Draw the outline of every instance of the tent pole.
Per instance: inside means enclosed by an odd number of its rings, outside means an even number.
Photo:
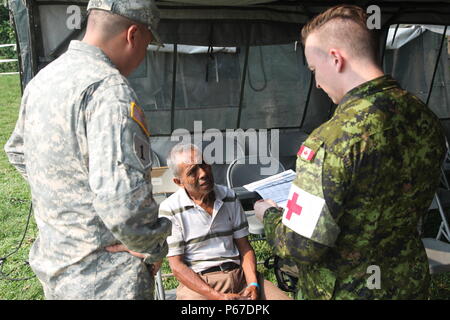
[[[240,128],[241,117],[243,100],[244,96],[244,92],[246,77],[248,65],[248,61],[249,55],[250,46],[251,45],[247,44],[245,54],[244,64],[242,77],[240,93],[239,107],[238,111],[237,126],[236,128]]]
[[[310,97],[312,90],[313,81],[314,76],[312,72],[310,72],[310,79],[308,92],[307,97],[305,102],[305,106],[303,112],[301,120],[299,127],[300,128],[303,126],[306,116],[309,105]]]
[[[393,38],[391,44],[391,46],[393,46],[396,36],[397,33],[399,28],[399,24],[397,24],[394,32]]]
[[[173,74],[172,81],[172,93],[171,112],[171,132],[175,131],[174,130],[174,126],[175,118],[174,120],[175,112],[175,102],[176,88],[176,84],[177,64],[177,44],[174,44],[173,57],[173,66],[172,70]]]
[[[426,105],[428,105],[431,95],[435,78],[440,60],[441,55],[444,42],[446,38],[447,24],[444,29],[438,54],[434,69],[434,70],[430,86],[426,102]]]

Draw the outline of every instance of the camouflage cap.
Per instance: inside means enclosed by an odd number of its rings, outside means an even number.
[[[162,45],[160,38],[156,31],[159,20],[159,11],[154,2],[154,0],[90,0],[88,4],[87,10],[96,9],[108,11],[122,16],[139,23],[147,25],[152,34],[154,39],[152,43]]]

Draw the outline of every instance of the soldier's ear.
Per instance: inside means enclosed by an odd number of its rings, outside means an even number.
[[[136,45],[137,38],[136,38],[138,30],[138,26],[136,25],[130,25],[132,26],[128,27],[126,35],[127,42],[133,49]]]
[[[332,48],[329,52],[330,58],[332,59],[332,63],[337,72],[342,72],[344,65],[344,59],[339,50],[337,49]]]

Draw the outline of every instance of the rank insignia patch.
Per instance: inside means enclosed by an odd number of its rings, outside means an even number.
[[[144,140],[138,135],[134,134],[134,152],[136,157],[140,162],[142,164],[143,168],[147,168],[151,163],[151,155],[150,146],[149,142]]]

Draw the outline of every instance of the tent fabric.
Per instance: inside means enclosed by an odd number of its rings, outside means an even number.
[[[384,64],[384,68],[385,72],[392,74],[394,78],[398,80],[402,87],[418,96],[422,101],[426,102],[430,90],[431,82],[434,69],[437,59],[439,46],[442,39],[442,35],[431,31],[424,31],[421,35],[396,50],[387,50],[385,55]],[[440,118],[448,118],[450,114],[450,68],[447,50],[447,46],[445,41],[442,51],[428,106]]]
[[[335,107],[321,89],[316,89],[310,72],[306,66],[301,45],[295,44],[299,37],[301,21],[335,3],[331,1],[289,1],[254,4],[242,2],[240,6],[219,6],[221,1],[214,2],[216,6],[203,6],[187,3],[156,1],[164,14],[158,31],[166,44],[190,45],[186,52],[198,51],[194,54],[183,53],[186,48],[180,46],[180,50],[175,57],[170,45],[164,50],[148,50],[146,59],[130,77],[130,82],[137,93],[149,120],[152,135],[169,135],[174,128],[184,128],[192,132],[194,120],[203,120],[203,131],[212,128],[223,130],[235,128],[299,128],[308,133],[328,119]],[[65,40],[73,34],[66,26],[66,5],[75,4],[86,5],[88,0],[72,1],[57,0],[35,1],[9,0],[19,39],[23,88],[39,70],[65,50]],[[429,93],[441,35],[421,29],[416,39],[406,34],[407,42],[403,38],[401,30],[392,50],[385,50],[384,69],[399,80],[400,84],[426,101]],[[401,11],[395,1],[373,1],[382,5],[383,23],[391,26],[404,21],[411,21],[437,24],[443,21],[442,26],[450,20],[450,1],[441,1],[438,10],[434,2],[415,1],[413,6],[404,1]],[[450,113],[450,79],[447,55],[442,54],[428,106],[441,118],[448,118]],[[172,94],[174,57],[177,62],[174,102]],[[235,48],[224,52],[205,50],[209,46]],[[245,51],[249,45],[248,67],[244,74]],[[245,79],[241,100],[241,85],[244,75]],[[80,38],[83,33],[76,33],[74,38]],[[170,118],[174,104],[174,119]],[[447,52],[447,42],[442,52]]]
[[[23,89],[27,83],[31,80],[34,75],[33,72],[31,45],[30,34],[30,22],[27,16],[27,10],[21,1],[10,1],[9,7],[16,30],[17,39],[18,51],[20,55],[20,64],[22,88]]]
[[[249,60],[244,90],[240,128],[254,128],[300,127],[303,116],[305,116],[305,130],[311,130],[327,119],[330,103],[321,104],[304,115],[311,76],[304,60],[301,48],[292,43],[287,45],[251,47],[249,53]],[[238,50],[234,53],[225,53],[221,52],[190,54],[178,54],[175,108],[175,128],[185,128],[190,131],[194,129],[193,125],[195,120],[203,121],[203,130],[214,128],[221,130],[237,127],[241,83],[245,54],[245,50]],[[149,51],[146,61],[130,77],[131,83],[138,93],[143,108],[155,126],[150,125],[150,130],[154,135],[171,133],[170,122],[163,120],[170,116],[172,100],[173,52]]]
[[[402,27],[390,26],[386,42],[386,49],[397,49],[408,43],[418,37],[426,31],[428,30],[442,35],[444,31],[445,27],[441,26],[421,25],[414,25],[406,27]],[[446,34],[448,36],[450,36],[450,29],[447,29]]]

